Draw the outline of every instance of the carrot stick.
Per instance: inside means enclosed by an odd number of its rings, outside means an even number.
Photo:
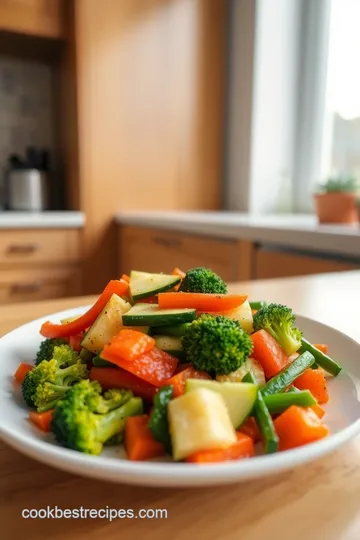
[[[267,378],[271,378],[288,365],[289,361],[288,357],[280,346],[270,334],[263,329],[252,334],[251,337],[254,347],[252,354],[253,357],[261,363]]]
[[[243,304],[247,298],[247,295],[216,294],[177,292],[165,292],[163,293],[159,293],[158,297],[159,307],[164,309],[179,308],[192,308],[199,311],[222,312],[231,310]]]
[[[313,369],[309,368],[301,375],[296,379],[293,384],[297,388],[301,390],[310,390],[313,395],[317,400],[320,404],[327,403],[329,399],[329,396],[327,391],[326,380],[325,375],[322,369]]]
[[[145,415],[129,417],[126,419],[125,430],[125,439],[124,444],[128,459],[134,461],[138,461],[147,460],[156,457],[163,456],[165,453],[164,446],[153,438],[152,433],[148,427],[149,416]]]
[[[200,451],[189,456],[185,462],[202,464],[235,460],[254,456],[254,442],[252,438],[240,432],[237,432],[237,442],[225,449],[219,449]]]
[[[41,430],[45,432],[50,432],[51,430],[51,423],[54,410],[55,409],[50,409],[50,410],[40,413],[39,413],[35,411],[30,411],[29,415],[29,419]]]
[[[14,375],[14,377],[18,383],[22,384],[25,378],[26,374],[34,368],[34,366],[26,363],[21,363],[18,367]]]
[[[304,445],[318,440],[325,437],[329,434],[329,430],[327,426],[323,424],[315,412],[309,408],[304,408],[293,405],[276,418],[274,422],[275,428],[279,438],[279,450],[286,450]]]

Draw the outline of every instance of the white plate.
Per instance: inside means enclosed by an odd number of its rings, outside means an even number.
[[[297,321],[299,326],[310,341],[328,343],[331,355],[343,365],[344,371],[335,379],[329,380],[330,403],[326,407],[327,412],[326,421],[332,432],[331,436],[321,441],[290,451],[250,459],[217,464],[200,465],[166,462],[131,462],[126,460],[122,449],[107,448],[101,456],[91,456],[59,447],[53,442],[52,435],[43,434],[27,420],[28,410],[23,402],[19,386],[14,382],[13,375],[20,361],[32,362],[41,340],[39,329],[42,322],[49,319],[56,321],[85,311],[86,307],[66,311],[31,322],[13,331],[0,339],[0,434],[2,439],[21,452],[46,464],[74,473],[115,482],[156,486],[192,486],[221,484],[243,481],[276,473],[292,468],[326,454],[343,444],[360,432],[360,344],[338,331],[317,322],[298,316]]]

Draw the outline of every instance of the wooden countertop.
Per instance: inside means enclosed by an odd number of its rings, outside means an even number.
[[[283,540],[360,540],[360,436],[335,453],[291,472],[244,484],[199,489],[155,489],[109,484],[74,476],[43,465],[23,456],[0,442],[0,521],[4,540],[41,540],[50,538],[54,540],[110,540],[140,538],[151,540],[186,540],[193,537],[210,540],[259,540],[263,538]],[[297,312],[334,326],[360,341],[360,271],[328,275],[257,282],[232,285],[232,290],[247,291],[253,299],[275,300],[291,305]],[[79,508],[98,509],[107,507],[136,510],[151,508],[167,509],[168,519],[120,519],[110,522],[104,519],[22,519],[21,514],[22,509],[54,507],[65,509]],[[55,311],[85,304],[93,300],[89,297],[41,302],[32,305],[18,304],[0,308],[0,334],[27,321]]]

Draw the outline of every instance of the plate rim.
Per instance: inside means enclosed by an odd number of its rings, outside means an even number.
[[[0,439],[22,453],[47,465],[82,476],[122,483],[163,487],[179,487],[224,484],[244,481],[282,472],[298,465],[307,463],[331,452],[360,433],[360,416],[354,422],[323,440],[298,448],[270,455],[258,456],[254,459],[211,464],[201,467],[195,464],[170,462],[133,462],[120,458],[104,456],[94,456],[80,453],[74,450],[61,447],[37,436],[31,437],[5,425],[0,424]],[[87,309],[88,306],[79,306],[40,317],[15,328],[0,338],[0,349],[3,342],[10,340],[13,334],[51,318],[56,320]],[[340,330],[312,318],[297,314],[298,319],[322,326],[329,330],[338,334],[360,349],[360,342]]]

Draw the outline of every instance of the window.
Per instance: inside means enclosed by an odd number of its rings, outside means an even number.
[[[228,87],[226,141],[226,186],[224,200],[226,209],[257,214],[314,212],[313,194],[319,184],[330,175],[340,173],[354,174],[360,180],[360,33],[358,29],[360,18],[360,0],[232,0],[230,18],[230,55]]]
[[[346,173],[355,176],[359,183],[360,177],[360,34],[359,30],[360,12],[360,0],[331,0],[329,39],[324,122],[322,133],[322,145],[320,171],[321,178],[324,179],[330,175]]]

